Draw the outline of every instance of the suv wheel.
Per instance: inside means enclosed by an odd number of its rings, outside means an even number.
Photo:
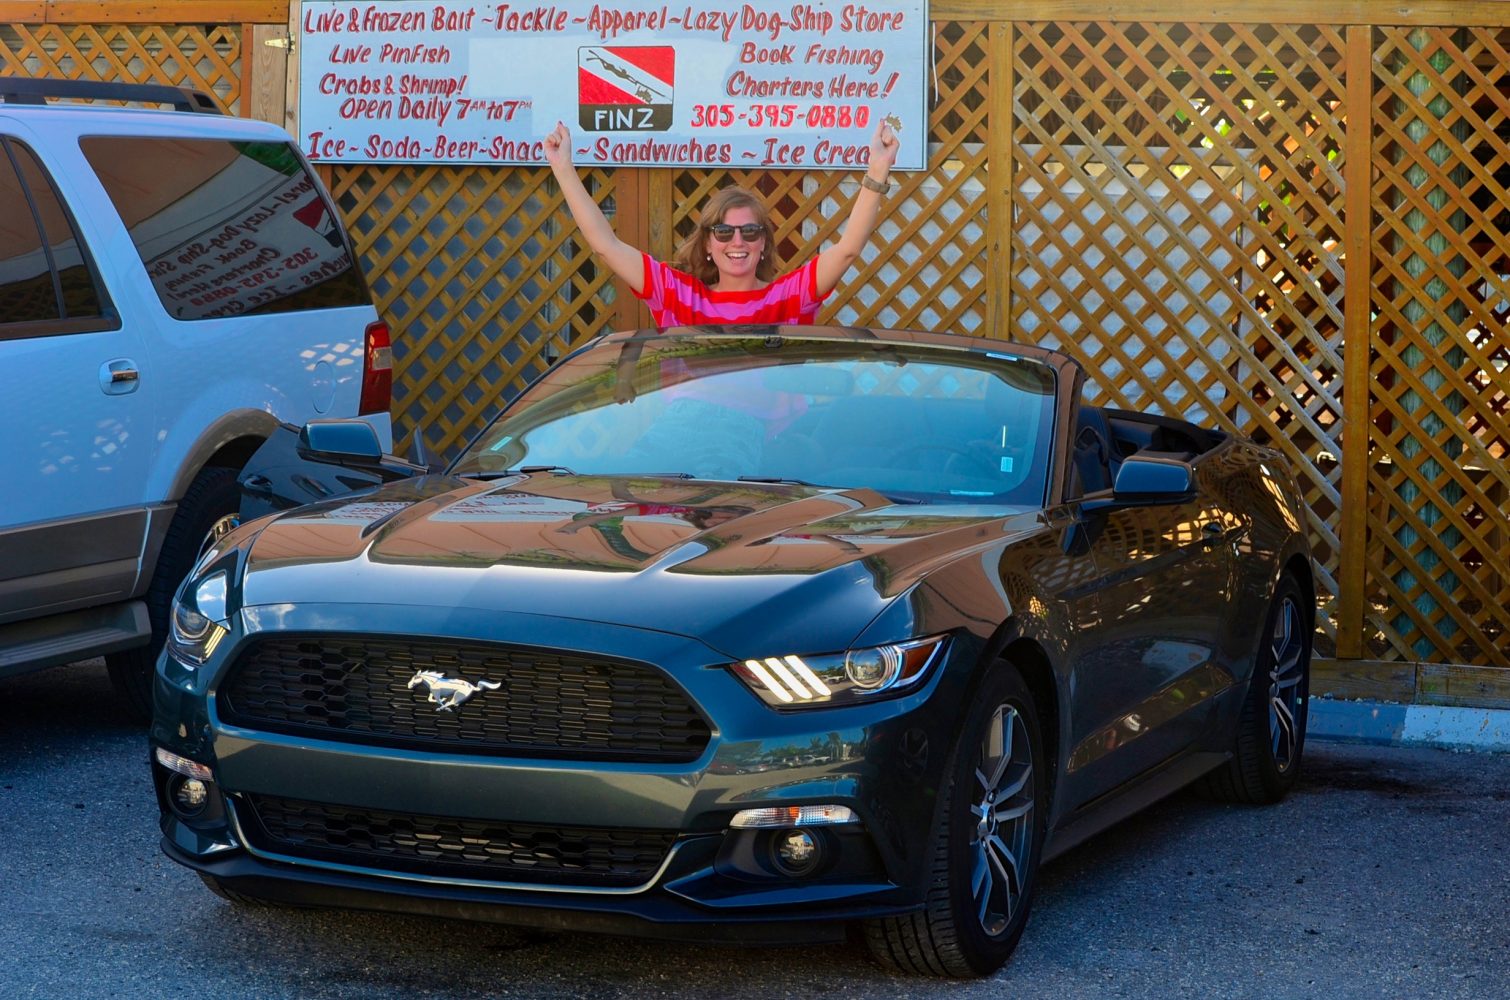
[[[240,498],[236,470],[208,465],[195,476],[180,502],[169,527],[145,598],[152,628],[152,638],[148,645],[107,655],[105,659],[112,683],[130,713],[143,722],[151,719],[152,679],[156,661],[165,641],[171,604],[179,585],[205,547],[211,543],[211,530],[219,526],[222,535],[233,526],[221,527],[238,510]]]

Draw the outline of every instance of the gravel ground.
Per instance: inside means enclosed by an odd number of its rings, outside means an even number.
[[[1175,796],[1047,866],[1032,919],[1013,962],[989,981],[949,983],[888,977],[853,948],[734,949],[577,935],[544,935],[489,925],[349,912],[236,908],[221,901],[160,854],[143,734],[119,714],[99,660],[0,681],[0,997],[160,997],[204,991],[218,998],[603,997],[813,996],[916,997],[1510,997],[1510,756],[1313,743],[1297,793],[1275,808],[1214,805],[1187,793]]]

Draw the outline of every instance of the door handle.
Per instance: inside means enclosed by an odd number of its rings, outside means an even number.
[[[259,474],[252,474],[243,479],[241,484],[244,491],[253,495],[261,497],[267,497],[272,495],[272,481],[266,476]]]
[[[135,391],[139,385],[140,375],[136,363],[130,359],[121,358],[105,362],[101,367],[99,373],[99,380],[103,393],[114,395],[128,394]]]

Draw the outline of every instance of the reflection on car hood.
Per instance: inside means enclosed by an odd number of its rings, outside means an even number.
[[[1037,523],[1036,513],[1000,507],[897,505],[874,491],[651,478],[575,476],[544,473],[483,481],[434,476],[408,480],[360,496],[313,504],[278,516],[259,533],[249,553],[242,597],[246,605],[318,602],[482,608],[608,622],[695,636],[723,650],[745,645],[737,635],[759,630],[832,638],[837,627],[851,638],[887,603],[936,566]]]

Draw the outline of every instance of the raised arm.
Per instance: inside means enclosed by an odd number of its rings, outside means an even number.
[[[569,130],[559,121],[557,127],[543,139],[544,152],[574,220],[589,246],[608,267],[637,294],[644,292],[644,267],[641,251],[619,239],[609,222],[583,184],[571,159],[571,142]]]
[[[855,198],[850,213],[839,240],[818,255],[816,280],[818,296],[823,296],[832,291],[857,259],[873,231],[878,218],[882,195],[879,191],[862,186]],[[890,169],[895,164],[900,140],[884,118],[878,125],[871,141],[866,176],[883,191],[887,185]]]

